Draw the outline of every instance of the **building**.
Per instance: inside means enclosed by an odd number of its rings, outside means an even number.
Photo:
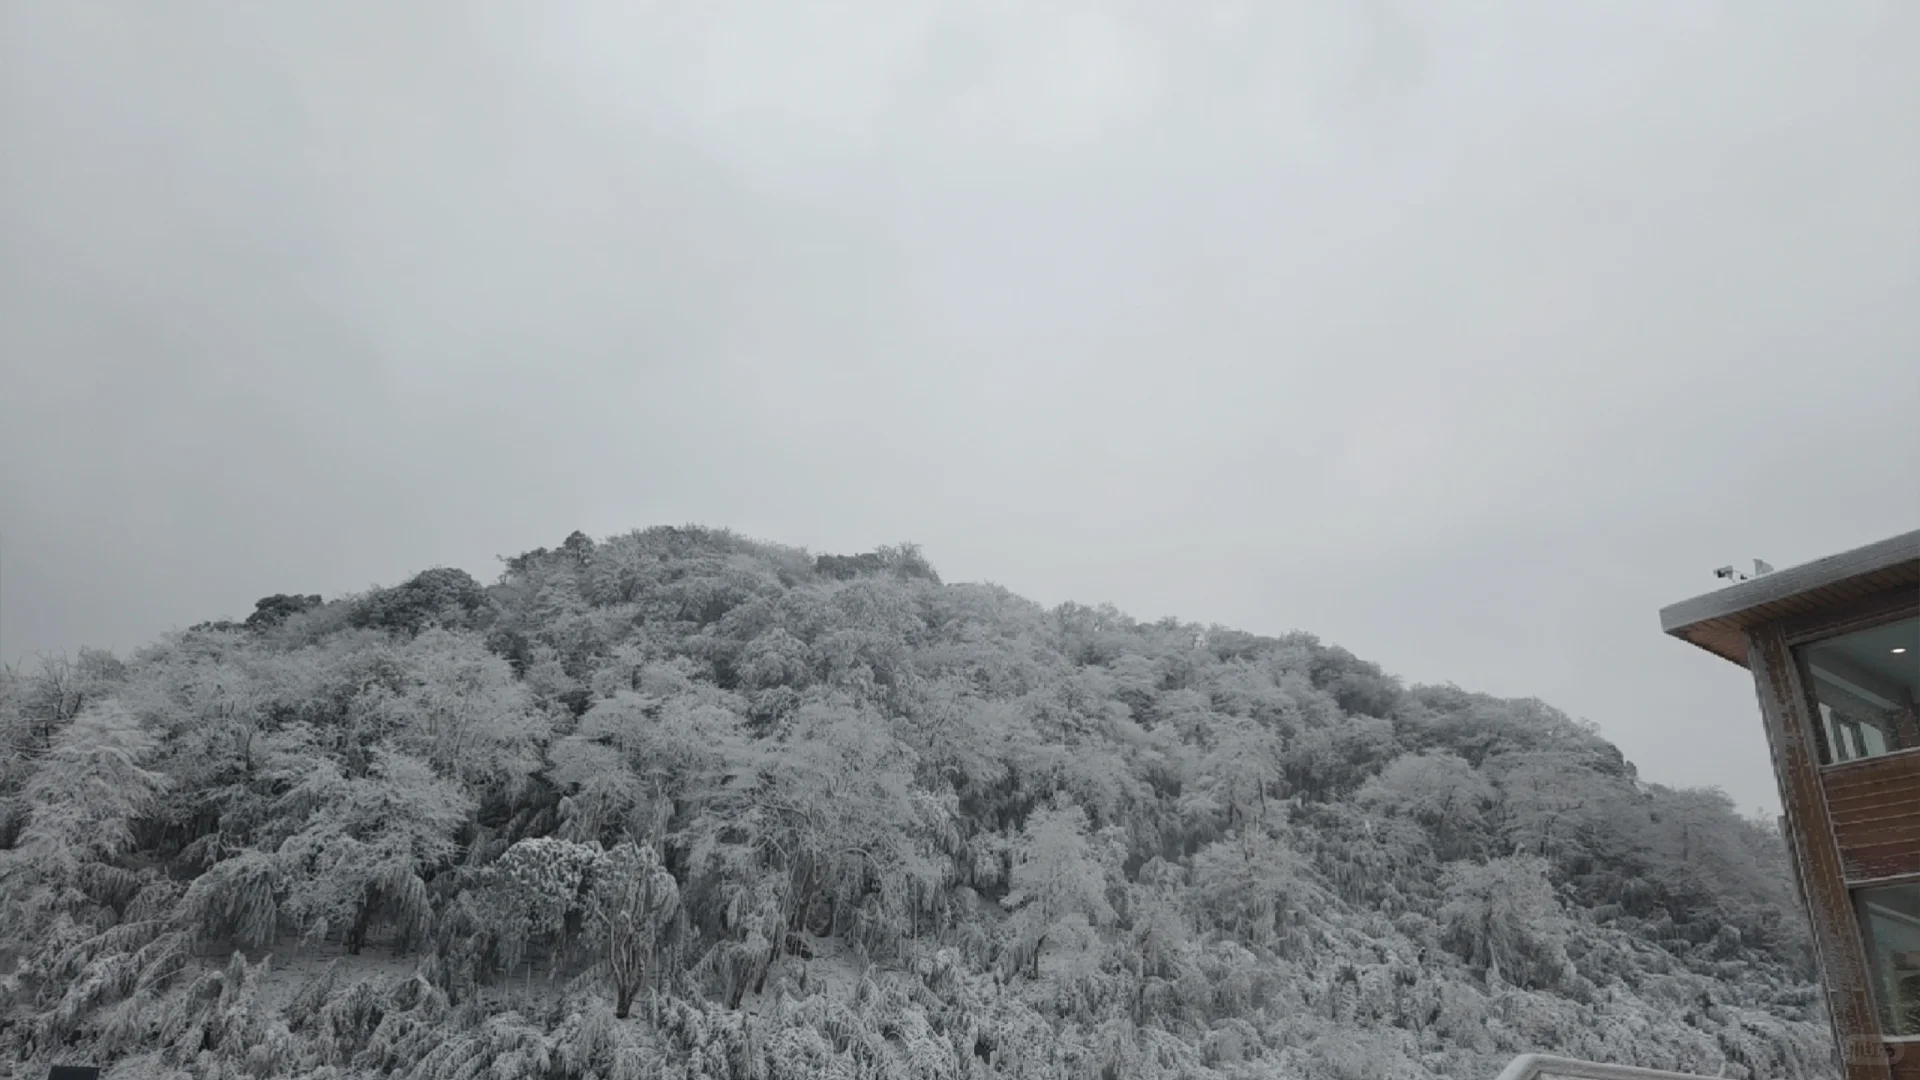
[[[1753,577],[1662,610],[1662,630],[1750,670],[1784,809],[1783,826],[1805,903],[1847,1080],[1920,1080],[1920,716],[1920,530],[1806,564]]]

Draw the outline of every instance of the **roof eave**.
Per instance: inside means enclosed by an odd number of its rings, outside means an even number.
[[[1663,631],[1745,667],[1745,630],[1750,626],[1791,615],[1840,605],[1870,594],[1911,588],[1920,601],[1920,529],[1866,546],[1747,580],[1671,605],[1660,612]]]

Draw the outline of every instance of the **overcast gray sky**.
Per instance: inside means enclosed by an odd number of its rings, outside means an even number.
[[[1459,0],[658,3],[14,2],[0,4],[0,656],[138,643],[279,591],[341,593],[446,563],[495,579],[494,555],[647,525],[698,522],[831,552],[914,539],[949,580],[993,580],[1048,604],[1072,599],[1272,633],[1305,628],[1411,679],[1542,698],[1596,722],[1656,781],[1722,785],[1749,809],[1776,802],[1746,674],[1658,633],[1657,608],[1714,587],[1712,567],[1757,556],[1785,566],[1920,526],[1920,4],[1909,0]]]

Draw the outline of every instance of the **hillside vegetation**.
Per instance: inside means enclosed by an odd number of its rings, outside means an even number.
[[[991,585],[946,585],[912,546],[823,557],[701,528],[659,528],[515,556],[490,588],[451,568],[355,596],[274,595],[243,621],[200,624],[122,659],[90,650],[0,678],[0,1060],[110,1063],[113,1077],[494,1078],[501,1080],[958,1080],[977,1077],[1489,1080],[1513,1054],[1540,1051],[1738,1078],[1832,1077],[1831,1052],[1789,871],[1771,824],[1742,818],[1721,793],[1648,785],[1594,729],[1536,701],[1501,700],[1447,686],[1409,687],[1304,633],[1274,638],[1069,604],[1050,611]]]

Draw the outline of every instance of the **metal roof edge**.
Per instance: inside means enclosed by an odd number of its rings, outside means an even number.
[[[1783,569],[1669,605],[1659,613],[1663,632],[1680,637],[1689,627],[1712,620],[1736,618],[1742,613],[1761,606],[1909,562],[1920,563],[1920,530],[1915,530],[1865,546]]]

